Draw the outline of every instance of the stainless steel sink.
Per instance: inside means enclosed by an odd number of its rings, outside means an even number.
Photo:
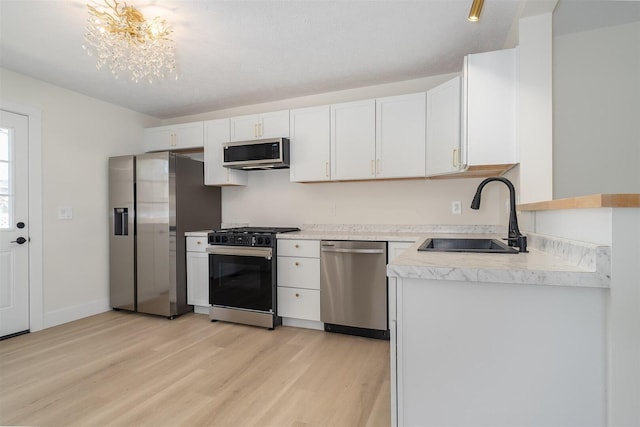
[[[517,254],[518,250],[509,246],[501,241],[496,239],[480,238],[429,238],[422,243],[417,251],[453,252],[489,253]]]

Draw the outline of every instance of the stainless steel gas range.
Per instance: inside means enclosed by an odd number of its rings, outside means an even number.
[[[208,314],[212,321],[226,321],[264,327],[272,329],[281,323],[281,318],[277,315],[276,284],[277,278],[276,233],[299,231],[296,227],[241,227],[220,230],[209,233],[208,237],[209,269],[209,295],[211,307]]]

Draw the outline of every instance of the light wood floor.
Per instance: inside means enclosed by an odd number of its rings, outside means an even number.
[[[0,425],[60,426],[320,426],[388,426],[390,422],[389,342],[289,327],[277,327],[273,332],[260,328],[220,322],[210,323],[205,315],[187,314],[170,321],[163,318],[123,312],[109,312],[38,332],[0,341]]]

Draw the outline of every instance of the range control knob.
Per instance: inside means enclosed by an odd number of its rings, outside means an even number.
[[[270,237],[266,237],[265,240],[265,245],[270,246],[271,244],[271,239]]]

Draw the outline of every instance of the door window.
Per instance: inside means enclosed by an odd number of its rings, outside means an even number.
[[[9,130],[4,128],[0,128],[0,229],[9,229],[12,222],[12,215],[11,176],[11,153],[9,141]]]

